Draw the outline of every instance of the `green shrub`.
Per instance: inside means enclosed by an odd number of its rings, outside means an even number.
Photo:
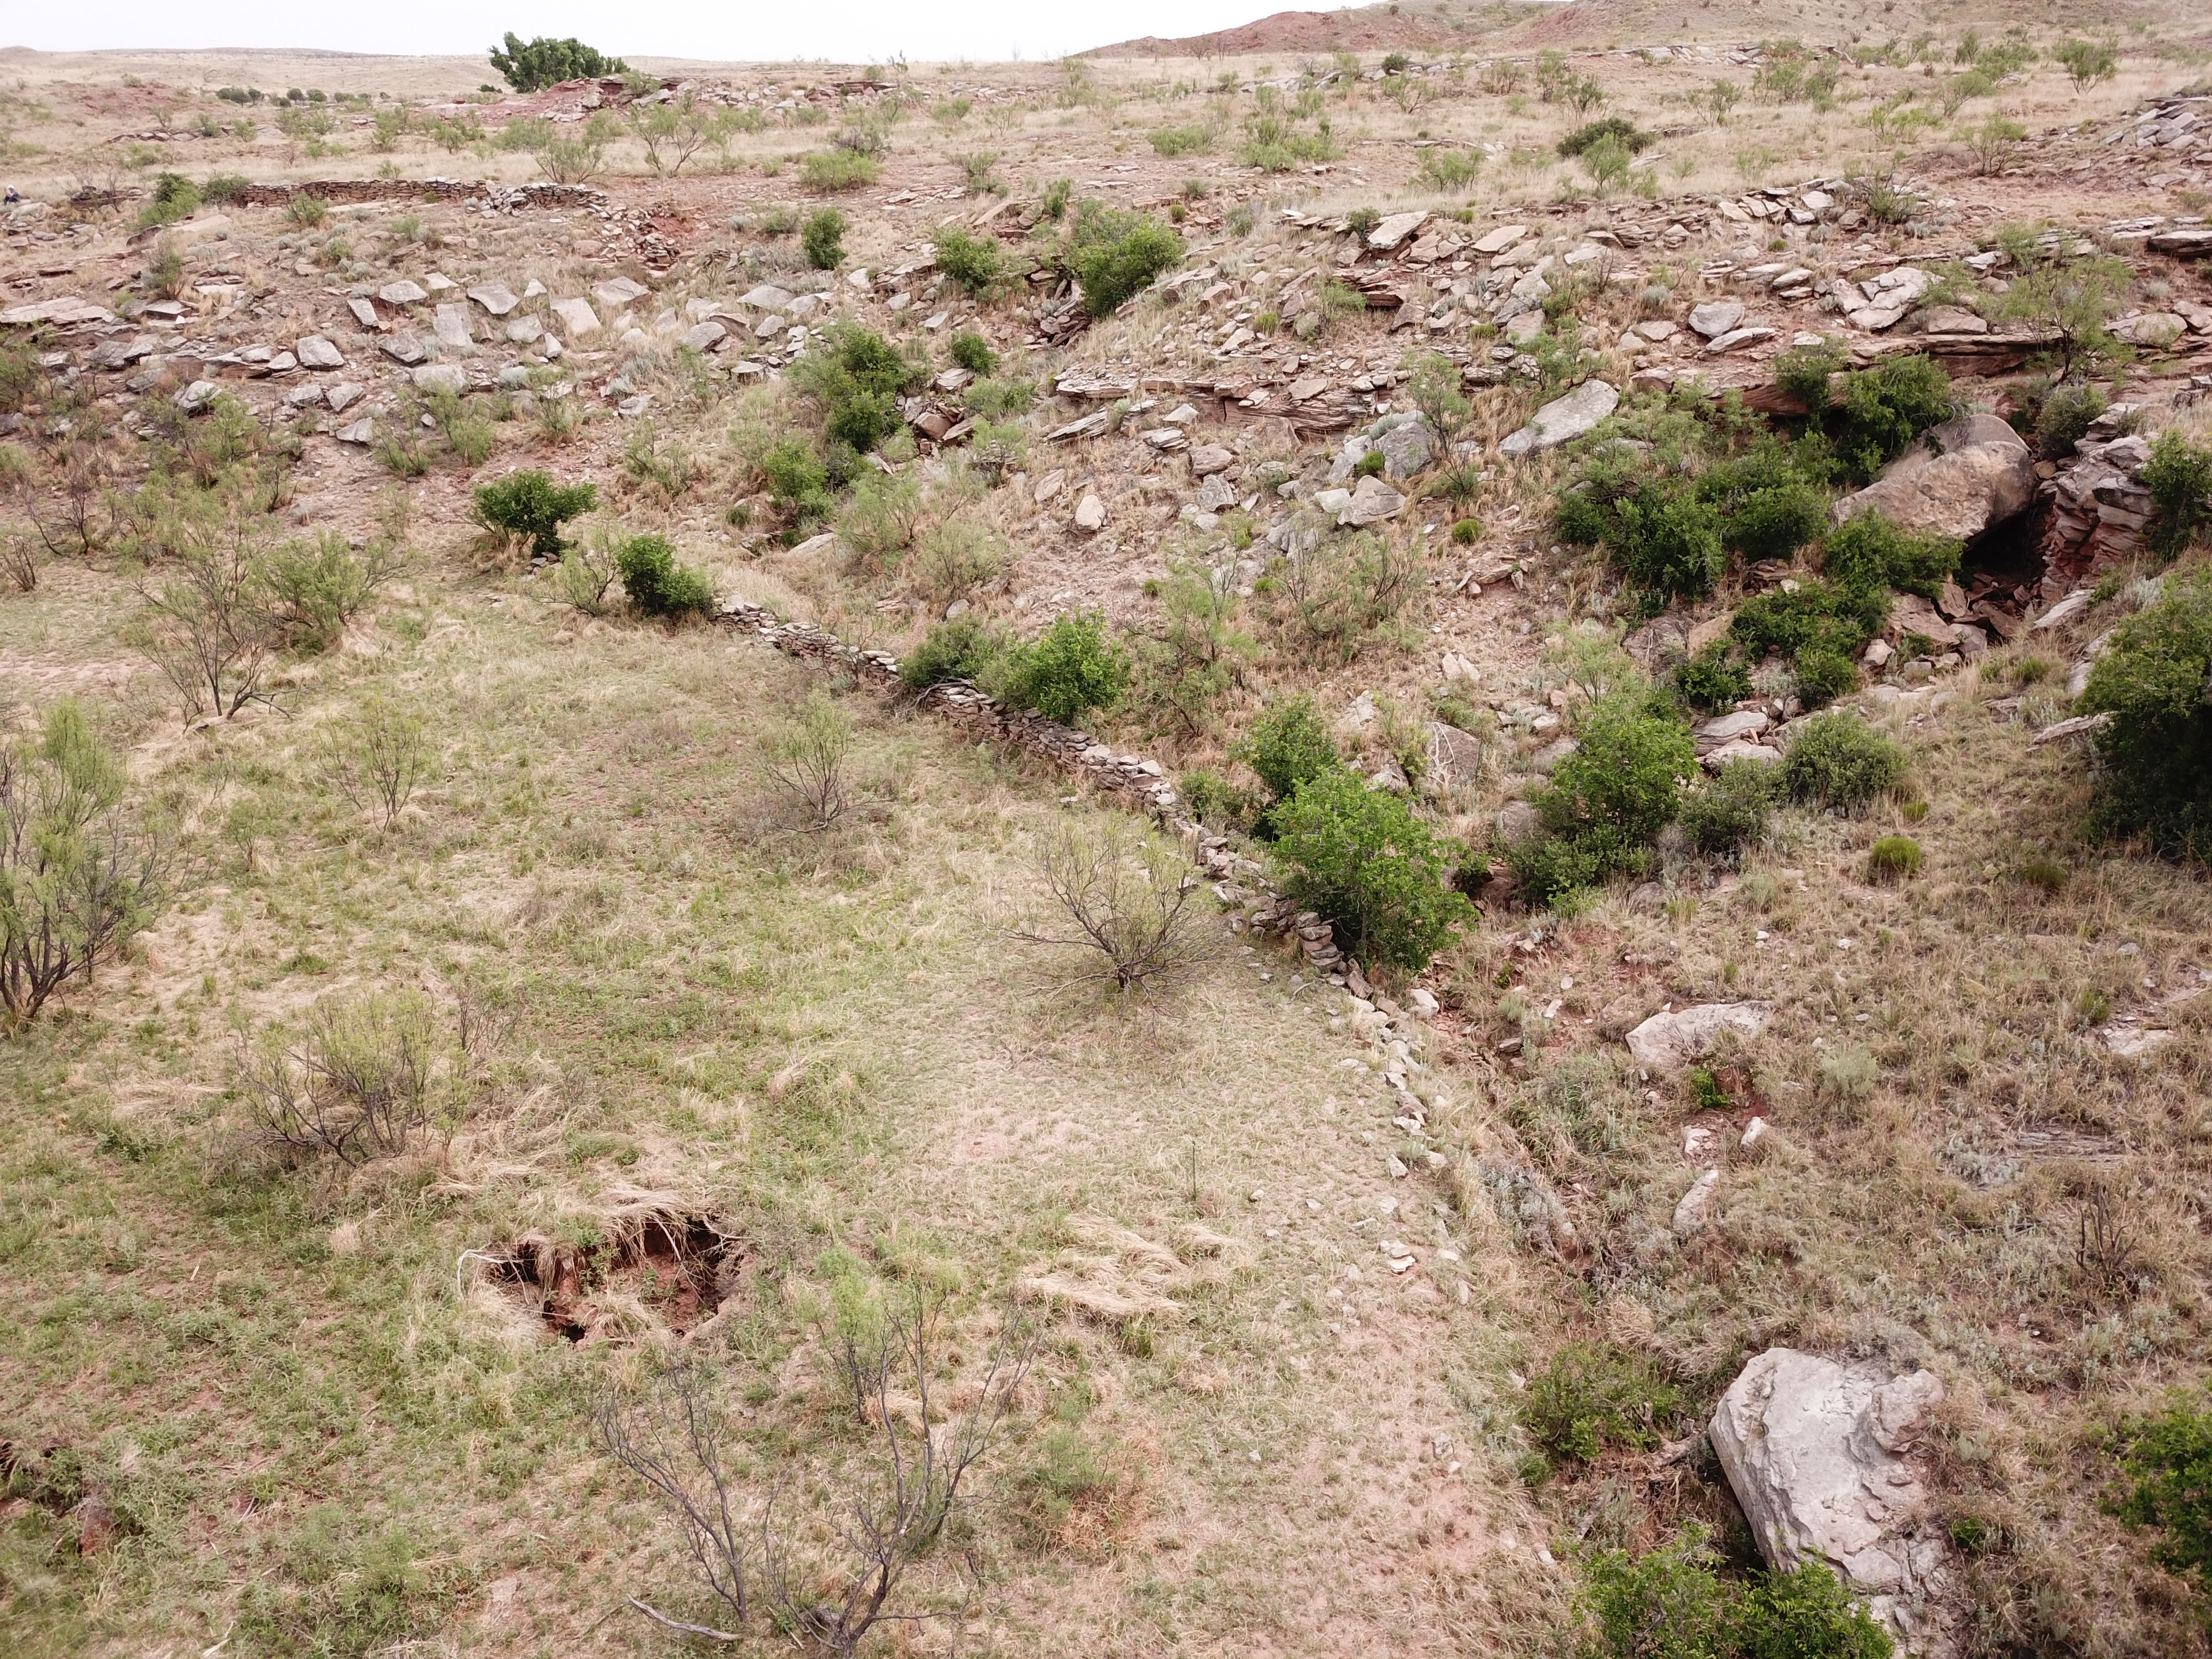
[[[621,58],[608,57],[574,39],[535,38],[526,44],[510,31],[504,35],[504,50],[494,49],[489,55],[490,64],[517,93],[532,93],[568,80],[628,74],[628,66]]]
[[[896,402],[899,394],[918,384],[927,372],[927,364],[910,361],[883,337],[854,324],[835,324],[818,345],[806,353],[792,368],[792,380],[823,410],[825,434],[834,443],[862,453],[871,450],[903,425]]]
[[[1153,130],[1148,137],[1156,154],[1163,157],[1174,158],[1201,153],[1212,148],[1214,137],[1212,128],[1197,124],[1176,126],[1165,126]]]
[[[1297,902],[1332,920],[1357,959],[1419,971],[1445,944],[1453,927],[1474,915],[1471,905],[1447,880],[1452,861],[1431,830],[1414,816],[1407,802],[1395,793],[1372,788],[1346,768],[1331,767],[1308,779],[1273,811],[1277,857],[1284,872],[1285,890]]]
[[[1833,434],[1838,459],[1856,479],[1867,481],[1907,447],[1923,431],[1951,417],[1955,404],[1948,374],[1932,358],[1916,356],[1895,358],[1849,376]]]
[[[945,228],[936,232],[933,243],[938,270],[971,295],[985,295],[1005,278],[1005,260],[999,243],[993,238],[975,236],[957,228]]]
[[[1614,568],[1638,587],[1655,596],[1701,598],[1711,592],[1727,570],[1720,513],[1710,504],[1697,500],[1679,480],[1643,479],[1625,470],[1595,471],[1557,497],[1554,520],[1561,538],[1579,545],[1603,544]]]
[[[1618,691],[1599,701],[1578,725],[1577,750],[1558,763],[1549,783],[1532,797],[1546,833],[1513,851],[1509,860],[1529,902],[1548,906],[1615,874],[1645,867],[1651,842],[1676,813],[1681,796],[1681,779],[1697,774],[1694,742],[1688,730],[1640,693]]]
[[[1883,882],[1905,880],[1917,873],[1923,861],[1923,851],[1917,840],[1902,835],[1880,837],[1870,849],[1868,864],[1869,881]]]
[[[1856,514],[1829,533],[1823,549],[1823,568],[1828,578],[1846,588],[1878,593],[1889,588],[1933,599],[1958,569],[1963,551],[1961,543],[1946,537],[1911,535],[1878,511]]]
[[[2170,560],[2187,549],[2212,520],[2212,449],[2192,443],[2176,431],[2160,433],[2142,476],[2154,501],[2151,519],[2144,532],[2145,544],[2155,554]]]
[[[530,538],[535,556],[557,560],[564,545],[558,532],[562,524],[597,507],[596,488],[588,483],[561,487],[544,471],[520,471],[474,489],[471,517],[488,529]]]
[[[818,517],[829,512],[828,471],[823,461],[805,439],[796,434],[787,434],[772,444],[761,456],[758,464],[775,504],[801,520]]]
[[[1027,412],[1034,403],[1037,389],[1034,382],[1021,380],[986,378],[969,384],[963,396],[967,411],[982,420],[993,421]]]
[[[2034,432],[2039,451],[2046,458],[2061,459],[2073,455],[2089,427],[2108,405],[2103,392],[2086,383],[2066,383],[2051,387],[2044,396],[2036,413]]]
[[[1770,441],[1759,442],[1742,454],[1715,464],[1695,482],[1697,499],[1714,506],[1723,515],[1723,544],[1748,559],[1786,558],[1819,537],[1826,520],[1827,498],[1802,471],[1794,453],[1782,444]]]
[[[1253,815],[1253,804],[1247,793],[1208,769],[1194,769],[1183,774],[1178,781],[1178,793],[1185,809],[1199,822],[1218,828],[1248,829]]]
[[[1729,707],[1750,697],[1753,690],[1748,668],[1732,660],[1725,642],[1715,641],[1677,665],[1672,675],[1676,691],[1692,707],[1709,712]]]
[[[1072,191],[1072,180],[1060,177],[1047,183],[1040,194],[1039,209],[1042,222],[1057,222],[1064,216]]]
[[[202,203],[198,187],[181,174],[167,172],[157,174],[148,198],[137,216],[140,228],[150,228],[173,223],[190,216]]]
[[[1791,799],[1852,810],[1901,783],[1910,766],[1910,757],[1900,745],[1850,714],[1831,713],[1804,721],[1790,746],[1782,767],[1783,785]]]
[[[965,617],[933,624],[920,644],[900,660],[901,683],[918,692],[935,684],[955,680],[981,683],[1004,655],[1008,645],[1002,634],[978,617]]]
[[[823,191],[841,191],[874,185],[879,175],[879,163],[873,156],[842,147],[805,154],[800,163],[800,179],[811,189]]]
[[[1673,1544],[1638,1557],[1624,1549],[1597,1551],[1585,1563],[1575,1601],[1583,1619],[1597,1633],[1592,1659],[1734,1659],[1729,1591],[1711,1570],[1704,1528],[1690,1525]]]
[[[1609,1447],[1645,1450],[1660,1443],[1666,1424],[1682,1406],[1679,1390],[1654,1375],[1643,1361],[1626,1354],[1584,1344],[1569,1344],[1557,1352],[1545,1368],[1529,1378],[1521,1413],[1523,1425],[1532,1440],[1555,1461],[1589,1462]]]
[[[210,176],[200,187],[200,193],[203,200],[211,204],[222,205],[243,200],[251,187],[251,180],[242,174],[219,173]]]
[[[1820,344],[1793,347],[1774,360],[1775,385],[1787,396],[1804,407],[1817,420],[1823,418],[1827,409],[1832,377],[1848,370],[1851,360],[1848,349],[1838,343],[1824,339]]]
[[[1103,614],[1074,612],[1062,614],[1036,642],[1012,651],[1001,694],[1010,703],[1033,710],[1061,725],[1075,726],[1089,711],[1110,709],[1118,702],[1127,685],[1131,668],[1126,653],[1108,637]]]
[[[1334,739],[1310,696],[1300,696],[1276,702],[1256,716],[1243,739],[1231,747],[1231,754],[1257,774],[1273,802],[1287,800],[1304,782],[1343,765]]]
[[[2109,713],[2113,718],[2095,740],[2102,766],[2090,823],[2099,834],[2141,835],[2160,855],[2212,862],[2212,704],[2205,692],[2212,679],[2212,577],[2200,572],[2168,577],[2160,599],[2123,624],[2092,672],[2079,707],[2084,713]]]
[[[988,376],[997,366],[998,356],[982,336],[971,331],[964,331],[955,335],[948,344],[948,355],[956,364],[978,376]]]
[[[1655,135],[1639,131],[1630,119],[1613,116],[1583,124],[1558,141],[1557,153],[1563,160],[1581,156],[1601,143],[1612,143],[1632,155],[1639,153],[1656,140]]]
[[[1858,687],[1860,672],[1853,656],[1830,644],[1821,643],[1803,647],[1793,659],[1792,666],[1801,702],[1810,710],[1823,708]]]
[[[1440,191],[1460,191],[1472,184],[1480,172],[1483,154],[1480,149],[1464,149],[1437,146],[1423,150],[1415,175],[1423,183]]]
[[[1734,760],[1719,769],[1702,787],[1686,793],[1679,809],[1679,822],[1687,840],[1699,853],[1711,857],[1729,857],[1764,836],[1771,807],[1779,791],[1779,780],[1773,763],[1752,760]]]
[[[842,239],[848,225],[844,216],[834,207],[824,206],[805,217],[800,234],[802,247],[811,265],[818,270],[834,270],[842,262]]]
[[[1070,234],[1066,261],[1081,287],[1086,309],[1095,317],[1106,316],[1184,258],[1184,243],[1174,231],[1144,215],[1111,209],[1095,200],[1086,200],[1079,206]]]
[[[1794,1571],[1765,1572],[1740,1596],[1733,1619],[1736,1659],[1889,1659],[1894,1650],[1892,1638],[1846,1590],[1832,1570],[1820,1561],[1807,1561]]]
[[[1792,591],[1778,587],[1744,602],[1730,622],[1730,637],[1754,660],[1776,653],[1792,663],[1802,695],[1816,707],[1857,686],[1856,659],[1886,618],[1887,591],[1847,587],[1824,581],[1807,581]]]
[[[2157,1527],[2165,1534],[2153,1553],[2160,1564],[2178,1574],[2195,1578],[2201,1589],[2212,1592],[2212,1411],[2200,1411],[2179,1400],[2164,1413],[2124,1428],[2118,1438],[2124,1449],[2123,1467],[2132,1485],[2118,1506],[2120,1517],[2132,1525]]]
[[[617,547],[617,564],[630,603],[643,615],[656,617],[706,614],[713,609],[714,597],[710,582],[703,572],[677,563],[673,545],[663,535],[647,533],[630,538]]]
[[[1577,750],[1559,763],[1537,804],[1553,833],[1572,836],[1595,827],[1613,830],[1635,845],[1648,845],[1674,817],[1681,794],[1679,780],[1697,771],[1694,743],[1688,730],[1638,693],[1621,691],[1599,700],[1577,726]]]
[[[1454,521],[1450,532],[1451,539],[1455,545],[1467,546],[1472,545],[1480,539],[1482,531],[1481,521],[1471,517],[1465,517]]]

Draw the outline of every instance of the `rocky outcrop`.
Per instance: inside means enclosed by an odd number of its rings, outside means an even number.
[[[1942,1380],[1925,1369],[1893,1378],[1875,1366],[1852,1365],[1790,1349],[1775,1347],[1751,1360],[1724,1394],[1710,1426],[1711,1442],[1764,1558],[1782,1571],[1818,1560],[1832,1569],[1908,1651],[1942,1659],[1956,1652],[1958,1578],[1952,1551],[1933,1514],[1917,1449],[1932,1411],[1945,1397]]]
[[[2037,543],[2045,571],[2041,592],[2048,599],[2137,553],[2154,503],[2141,475],[2149,458],[2149,445],[2139,435],[2116,436],[2117,421],[2101,433],[2096,426],[2071,458],[2040,486],[2044,509]]]
[[[1873,484],[1836,502],[1831,515],[1838,525],[1863,513],[1879,511],[1908,532],[1969,540],[2024,512],[2033,501],[2037,482],[2033,457],[2027,445],[2008,424],[1992,416],[1974,411],[1934,428],[1887,467]]]

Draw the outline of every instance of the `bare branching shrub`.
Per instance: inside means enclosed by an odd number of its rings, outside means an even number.
[[[1313,546],[1272,562],[1267,578],[1280,627],[1309,650],[1351,660],[1366,643],[1389,630],[1420,596],[1425,579],[1424,556],[1417,548],[1401,544],[1389,536],[1364,532],[1346,538],[1320,538]]]
[[[228,720],[251,702],[270,702],[264,683],[273,663],[278,633],[265,599],[259,564],[242,532],[234,528],[204,538],[195,538],[180,549],[175,565],[157,586],[140,585],[147,614],[133,630],[134,643],[150,658],[179,693],[188,720],[209,713]]]
[[[94,433],[47,450],[41,468],[12,468],[0,477],[17,494],[47,550],[55,556],[81,556],[100,552],[113,539],[118,525],[112,457]]]
[[[552,574],[556,590],[561,600],[589,616],[604,616],[609,608],[608,596],[618,574],[616,556],[617,539],[611,527],[601,523],[585,538],[565,548]]]
[[[805,831],[817,834],[828,830],[843,817],[851,801],[847,767],[854,739],[850,721],[826,695],[817,690],[811,695],[793,718],[764,743],[763,772],[771,787],[793,810]]]
[[[2107,1187],[2099,1184],[2089,1190],[2079,1217],[2075,1261],[2082,1279],[2093,1295],[2106,1299],[2125,1299],[2132,1294],[2140,1265],[2136,1247]]]
[[[263,1140],[302,1157],[329,1157],[354,1168],[399,1152],[435,1119],[440,1051],[435,1018],[426,998],[411,993],[318,1006],[297,1042],[240,1048],[235,1082],[254,1131]]]
[[[19,592],[28,593],[35,590],[39,576],[38,550],[31,538],[17,532],[0,532],[0,570]]]
[[[336,722],[324,735],[320,747],[325,774],[357,810],[377,813],[386,828],[394,823],[435,758],[421,719],[381,696],[371,696],[356,716]]]
[[[919,1296],[902,1313],[881,1322],[869,1336],[848,1331],[840,1367],[860,1381],[877,1433],[876,1490],[850,1494],[844,1521],[830,1524],[843,1559],[806,1559],[798,1554],[797,1528],[778,1528],[775,1506],[781,1492],[769,1495],[763,1517],[764,1591],[782,1621],[820,1649],[843,1658],[854,1654],[873,1626],[967,1616],[967,1604],[911,1610],[896,1606],[908,1573],[937,1543],[961,1503],[963,1485],[991,1449],[1035,1352],[1035,1338],[1023,1321],[1010,1317],[989,1358],[972,1405],[933,1431],[931,1341],[937,1309]],[[817,1600],[807,1587],[823,1587],[828,1594]]]
[[[744,1530],[750,1528],[749,1506],[737,1492],[722,1461],[706,1374],[680,1360],[660,1373],[641,1397],[626,1401],[611,1391],[594,1402],[594,1424],[607,1454],[645,1483],[677,1523],[694,1577],[726,1607],[732,1621],[742,1626],[749,1613]],[[719,1640],[738,1640],[735,1633],[714,1632],[672,1619],[636,1597],[629,1604],[665,1626]]]
[[[1020,932],[1016,936],[1027,943],[1080,950],[1085,966],[1066,980],[1065,984],[1103,983],[1124,997],[1172,983],[1211,955],[1200,916],[1190,906],[1200,881],[1182,860],[1145,833],[1116,819],[1095,830],[1068,827],[1055,836],[1045,853],[1042,871],[1058,915],[1059,925]]]
[[[0,1005],[11,1025],[30,1022],[52,994],[74,976],[91,981],[97,963],[112,957],[156,915],[164,899],[168,869],[167,841],[127,809],[128,783],[122,769],[71,701],[52,710],[39,737],[0,745]]]

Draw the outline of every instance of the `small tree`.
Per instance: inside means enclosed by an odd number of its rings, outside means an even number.
[[[234,529],[216,541],[190,540],[181,547],[173,571],[156,586],[139,587],[147,611],[131,629],[134,642],[150,658],[179,694],[187,720],[209,712],[228,720],[250,702],[271,701],[263,684],[275,658],[278,636],[258,562],[241,532]]]
[[[98,963],[111,958],[153,920],[166,897],[169,843],[125,809],[129,785],[121,765],[98,738],[76,702],[65,699],[50,710],[38,738],[0,744],[0,1004],[11,1024],[24,1025],[72,977],[91,981]]]
[[[995,240],[977,237],[952,226],[937,231],[933,243],[938,268],[969,295],[985,295],[1005,279],[1005,259]]]
[[[2155,851],[2166,856],[2212,862],[2212,705],[2205,696],[2212,679],[2212,578],[2201,572],[2170,577],[2159,601],[2124,624],[2093,672],[2080,705],[2085,712],[2109,714],[2112,720],[2094,740],[2103,763],[2091,823],[2102,833],[2143,836]]]
[[[2077,95],[2099,81],[2113,78],[2118,73],[2118,53],[2111,42],[2098,43],[2081,40],[2068,40],[2051,51],[2051,57],[2065,69],[2072,81]]]
[[[2212,520],[2212,449],[2191,442],[2180,433],[2171,430],[2160,434],[2142,476],[2154,502],[2151,520],[2145,530],[2145,543],[2154,553],[2168,560],[2178,556],[2191,545]]]
[[[1003,688],[1004,698],[1019,707],[1028,708],[1061,725],[1073,725],[1091,710],[1109,710],[1118,703],[1128,683],[1131,667],[1125,652],[1108,636],[1102,612],[1064,612],[1036,642],[1013,650]]]
[[[301,1038],[289,1046],[271,1038],[257,1048],[241,1044],[237,1058],[235,1086],[256,1131],[267,1143],[302,1157],[331,1157],[354,1168],[398,1154],[433,1120],[440,1045],[430,1006],[418,992],[319,1004],[310,1014]]]
[[[1407,396],[1443,444],[1449,444],[1472,416],[1472,404],[1462,392],[1460,368],[1440,353],[1425,351],[1413,359],[1406,385]]]
[[[493,47],[489,55],[490,65],[519,93],[532,93],[568,80],[617,76],[629,72],[623,59],[606,56],[574,38],[537,37],[526,44],[511,30],[504,34],[503,49]]]
[[[1182,237],[1145,215],[1110,209],[1093,199],[1079,204],[1070,232],[1066,263],[1078,279],[1086,309],[1095,317],[1104,317],[1185,257]]]
[[[1805,721],[1790,746],[1782,768],[1782,787],[1796,801],[1853,810],[1897,787],[1910,769],[1910,757],[1903,747],[1850,713],[1829,713]]]
[[[1991,320],[2024,325],[2051,338],[2057,380],[2068,380],[2092,364],[2122,364],[2133,357],[2132,349],[2111,333],[2110,322],[2132,290],[2136,272],[2126,258],[2075,251],[2075,234],[2061,228],[2049,241],[2034,227],[2010,227],[1998,233],[1998,243],[2017,269],[2005,294],[1991,297]]]
[[[564,544],[559,532],[562,524],[596,507],[596,488],[589,483],[560,487],[543,471],[525,469],[474,489],[471,517],[488,530],[529,539],[534,556],[549,561],[559,559]]]
[[[393,823],[435,758],[422,719],[384,697],[372,696],[357,715],[335,723],[322,739],[325,773],[357,810],[376,811],[387,829]]]
[[[807,216],[801,228],[801,245],[811,265],[818,270],[835,270],[843,258],[842,239],[848,225],[844,215],[834,207],[823,206]]]
[[[1437,838],[1399,795],[1370,787],[1350,770],[1337,766],[1310,778],[1273,811],[1277,857],[1285,872],[1286,890],[1297,902],[1332,920],[1356,957],[1419,972],[1445,945],[1453,927],[1472,915],[1472,906],[1446,880],[1451,860]]]
[[[1211,955],[1199,916],[1189,906],[1199,880],[1182,860],[1122,820],[1113,819],[1094,832],[1070,826],[1055,832],[1042,858],[1042,878],[1066,927],[1026,928],[1015,935],[1025,943],[1081,950],[1090,965],[1063,981],[1066,985],[1104,983],[1124,999],[1171,983]]]
[[[791,720],[767,739],[763,747],[763,773],[771,785],[797,811],[805,831],[817,835],[832,828],[846,811],[850,796],[846,769],[854,736],[850,721],[826,694],[812,691]]]

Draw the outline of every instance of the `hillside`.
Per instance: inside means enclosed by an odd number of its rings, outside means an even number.
[[[2212,101],[2162,23],[2100,60],[1952,24],[1832,52],[1731,13],[1660,52],[1536,55],[1636,21],[1573,6],[1468,13],[1484,46],[1288,44],[1282,16],[1190,57],[1103,53],[1052,65],[702,66],[496,95],[465,61],[254,54],[11,57],[0,289],[0,1621],[23,1656],[167,1654],[1646,1655],[1656,1632],[1682,1657],[2212,1654],[2186,1469],[2204,1423],[2212,1044],[2201,687],[2212,670]]]

